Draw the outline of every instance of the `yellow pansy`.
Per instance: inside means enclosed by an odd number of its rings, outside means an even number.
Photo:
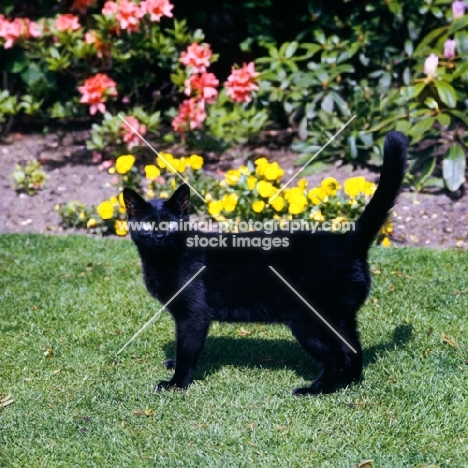
[[[391,235],[393,232],[393,227],[392,223],[388,222],[381,228],[380,232],[385,235]]]
[[[110,219],[113,217],[114,211],[114,206],[110,201],[106,200],[99,205],[98,204],[97,211],[100,217],[104,220]]]
[[[346,218],[342,216],[338,216],[331,221],[332,225],[332,231],[336,232],[337,231],[340,229],[341,229],[341,224],[346,221]]]
[[[123,155],[119,157],[118,157],[115,164],[115,168],[118,173],[122,175],[123,175],[129,172],[133,166],[135,162],[135,157],[132,155]]]
[[[232,170],[227,171],[225,175],[225,179],[228,184],[232,186],[235,186],[238,182],[241,176],[241,172],[240,171],[236,169],[232,169]]]
[[[155,180],[160,174],[160,170],[157,166],[153,165],[146,165],[144,168],[146,178]]]
[[[114,228],[115,232],[118,236],[124,236],[127,234],[128,230],[127,224],[125,221],[121,220],[116,220],[114,224]]]
[[[384,237],[384,238],[381,243],[382,246],[385,247],[390,247],[391,243],[388,237]]]
[[[111,201],[112,205],[117,206],[115,205],[120,205],[119,201],[116,196],[111,196],[110,199],[110,203]]]
[[[190,166],[193,170],[200,170],[204,163],[204,158],[198,155],[192,154],[189,158],[189,162],[188,162]]]
[[[220,200],[216,201],[213,201],[208,204],[208,211],[212,216],[216,216],[220,214],[223,208],[223,202]]]
[[[360,193],[364,191],[365,185],[365,178],[361,176],[350,178],[344,181],[344,190],[347,195],[351,198],[353,198],[357,197]]]
[[[171,164],[173,160],[173,155],[169,153],[164,153],[162,152],[158,154],[156,161],[159,168],[163,169],[167,168],[168,164]]]
[[[229,212],[230,212],[234,211],[237,205],[238,198],[236,194],[231,194],[227,195],[227,194],[223,196],[222,202],[224,211]]]
[[[302,191],[306,190],[308,185],[308,181],[305,179],[300,179],[298,182],[298,186]]]
[[[250,174],[250,172],[247,166],[243,165],[238,168],[240,169],[238,169],[241,174],[248,175]]]
[[[258,182],[257,189],[258,192],[261,197],[267,198],[274,195],[277,191],[277,189],[269,182],[262,180]]]
[[[268,160],[265,158],[263,157],[258,159],[255,161],[256,169],[255,173],[256,171],[257,176],[263,176],[266,168],[269,164]]]
[[[363,189],[364,194],[367,196],[372,196],[376,189],[376,184],[373,183],[368,181],[365,181]]]
[[[168,199],[169,197],[169,196],[168,192],[164,191],[161,191],[160,194],[160,198],[164,199]]]
[[[168,159],[167,170],[172,173],[173,173],[177,172],[182,173],[185,171],[187,163],[186,163],[184,158],[181,159],[173,158],[169,161]]]
[[[282,196],[278,195],[271,201],[271,205],[276,211],[280,211],[284,208],[285,204],[284,198]]]
[[[327,194],[325,190],[321,187],[316,187],[311,189],[308,193],[308,197],[314,205],[318,205],[322,203],[327,201]]]
[[[118,201],[121,207],[125,207],[125,204],[123,196],[123,192],[120,192],[118,196]]]
[[[155,198],[155,194],[154,190],[150,189],[149,188],[146,192],[146,196],[151,199]]]
[[[328,195],[335,196],[337,192],[341,187],[337,180],[336,179],[332,177],[328,177],[328,178],[323,179],[321,183],[321,187],[325,192]]]
[[[273,162],[273,163],[266,165],[264,169],[264,175],[267,180],[277,180],[279,181],[284,174],[284,170],[279,166],[277,162]]]
[[[170,183],[172,188],[175,189],[176,189],[176,183],[175,179],[171,179]]]
[[[302,190],[298,187],[294,187],[289,190],[285,196],[289,204],[288,208],[288,212],[293,215],[302,213],[308,205],[307,199]]]
[[[265,206],[265,202],[261,200],[257,200],[259,201],[255,201],[252,205],[252,208],[254,212],[259,213],[263,210]]]
[[[249,176],[247,179],[247,185],[250,191],[253,191],[255,187],[257,182],[257,178],[254,176]]]
[[[322,210],[317,210],[310,215],[310,219],[320,222],[324,222],[325,220],[325,219],[321,211]]]
[[[93,228],[97,226],[97,222],[96,219],[92,218],[90,218],[87,223],[87,228]]]

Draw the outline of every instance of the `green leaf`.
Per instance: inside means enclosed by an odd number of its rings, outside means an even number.
[[[451,35],[456,32],[456,31],[465,29],[468,25],[468,15],[463,15],[463,16],[453,21],[449,29],[448,34]]]
[[[442,125],[446,127],[449,127],[451,123],[451,118],[449,114],[442,113],[437,115],[437,121]]]
[[[414,143],[421,140],[424,136],[427,131],[433,127],[435,119],[433,117],[429,117],[420,120],[416,124],[412,126],[409,132],[408,132],[410,136],[414,137],[412,141]]]
[[[464,124],[468,126],[468,117],[465,113],[455,109],[454,109],[447,111],[451,114],[461,120]]]
[[[455,108],[457,103],[457,97],[455,89],[448,83],[444,81],[438,80],[434,82],[434,83],[438,92],[440,100],[450,108]]]
[[[437,158],[433,157],[428,159],[424,162],[421,170],[420,181],[423,183],[431,176],[435,168],[436,164],[436,159]]]
[[[456,191],[461,186],[465,179],[466,157],[462,148],[458,145],[452,145],[447,152],[443,164],[443,176],[447,186],[450,191]]]
[[[468,32],[466,31],[458,31],[455,35],[456,47],[456,51],[457,55],[466,54],[468,53]]]

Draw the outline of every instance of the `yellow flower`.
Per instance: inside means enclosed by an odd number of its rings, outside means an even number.
[[[132,155],[123,155],[119,157],[118,157],[116,161],[115,167],[117,172],[122,175],[123,175],[129,172],[133,166],[135,162],[135,157]]]
[[[111,196],[110,199],[110,203],[112,203],[112,205],[117,206],[115,205],[120,205],[120,203],[116,196]]]
[[[284,170],[279,166],[277,162],[275,162],[265,166],[264,171],[264,175],[267,180],[277,180],[279,181],[284,174]]]
[[[211,202],[213,199],[213,197],[211,193],[207,193],[205,196],[205,201],[207,202]]]
[[[280,211],[284,208],[285,204],[284,198],[281,196],[279,195],[275,197],[270,204],[276,211]]]
[[[328,195],[335,196],[337,192],[341,187],[337,180],[336,179],[332,177],[328,177],[328,178],[323,179],[321,183],[321,187],[325,192]]]
[[[331,221],[332,225],[332,231],[336,232],[340,226],[341,229],[341,224],[346,221],[346,218],[342,216],[338,216]]]
[[[259,213],[263,210],[265,206],[265,202],[261,200],[257,200],[259,201],[255,201],[252,205],[252,208],[254,212]]]
[[[250,174],[250,172],[247,166],[243,165],[238,168],[240,169],[238,169],[241,174],[248,175]]]
[[[121,207],[125,207],[125,204],[123,196],[123,192],[120,192],[120,193],[118,197],[118,201]]]
[[[260,158],[255,161],[256,166],[256,171],[255,171],[258,176],[263,176],[266,168],[269,164],[268,160],[266,158],[262,157],[263,158]]]
[[[187,158],[183,157],[179,159],[179,164],[178,171],[181,173],[185,172],[186,169],[189,164],[189,160]]]
[[[233,169],[226,172],[225,177],[226,180],[229,185],[234,186],[238,183],[239,179],[240,179],[241,173],[239,170]]]
[[[169,196],[168,192],[164,191],[161,191],[160,194],[160,198],[164,199],[168,199],[169,197]]]
[[[110,201],[106,200],[99,205],[98,204],[97,211],[100,217],[104,220],[110,219],[113,217],[114,211],[114,207],[112,203]]]
[[[116,173],[114,172],[116,172],[115,167],[111,167],[108,169],[108,173],[112,175]]]
[[[360,193],[364,191],[365,185],[365,178],[361,176],[350,178],[344,181],[344,190],[347,195],[351,198],[353,198],[357,197]]]
[[[227,194],[223,196],[222,202],[224,211],[229,212],[230,212],[234,211],[237,205],[238,198],[236,194],[231,194],[227,195]]]
[[[156,161],[159,168],[163,169],[167,168],[168,164],[172,164],[173,158],[172,154],[168,153],[159,153],[159,154]]]
[[[363,191],[366,196],[372,196],[376,189],[376,184],[373,183],[368,181],[365,181]]]
[[[189,158],[189,163],[190,167],[194,170],[200,170],[204,163],[204,158],[198,155],[192,154]]]
[[[308,185],[308,181],[305,179],[300,179],[298,182],[298,186],[301,190],[305,191]]]
[[[114,228],[115,232],[118,236],[124,236],[127,234],[128,230],[127,224],[125,221],[121,220],[116,220],[114,224]]]
[[[323,202],[327,202],[327,194],[325,190],[321,187],[316,187],[311,189],[308,193],[308,197],[314,205],[319,205]]]
[[[285,198],[289,202],[288,212],[293,215],[302,213],[308,205],[307,199],[302,190],[298,187],[294,187],[285,193]]]
[[[390,247],[391,243],[388,237],[384,237],[384,238],[381,243],[382,246],[385,247]]]
[[[255,176],[249,176],[247,179],[247,185],[250,191],[252,191],[254,190],[256,185],[257,179]]]
[[[261,197],[267,198],[274,195],[277,191],[277,189],[269,182],[262,180],[258,183],[257,188],[258,192]]]
[[[157,166],[153,165],[147,165],[144,167],[146,178],[155,180],[160,174],[160,170]]]
[[[321,211],[322,210],[317,210],[310,215],[310,219],[320,222],[324,222],[325,220],[325,219]]]
[[[155,198],[155,194],[154,190],[150,189],[149,188],[146,192],[146,196],[151,199]]]
[[[212,216],[216,216],[220,214],[223,208],[223,202],[220,200],[216,201],[213,201],[209,203],[208,207],[208,211]]]
[[[380,232],[385,235],[391,235],[393,232],[393,226],[391,222],[387,222],[381,229]]]
[[[97,222],[96,219],[92,218],[90,218],[87,223],[87,228],[93,228],[97,226]]]
[[[174,159],[168,160],[167,170],[172,173],[179,172],[179,173],[183,173],[184,172],[186,168],[186,164],[184,160],[180,159],[172,158]]]
[[[170,184],[171,182],[171,187],[174,189],[176,189],[176,183],[175,179],[171,179]]]

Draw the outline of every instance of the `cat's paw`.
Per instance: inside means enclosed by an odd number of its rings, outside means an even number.
[[[170,381],[160,381],[155,387],[155,392],[159,392],[165,390],[170,389],[172,385]]]
[[[176,360],[174,357],[163,362],[163,366],[168,370],[174,370],[176,366]]]
[[[329,384],[324,384],[320,382],[315,381],[308,387],[301,387],[293,389],[292,395],[298,396],[307,395],[311,395],[326,394],[334,392],[336,386]]]

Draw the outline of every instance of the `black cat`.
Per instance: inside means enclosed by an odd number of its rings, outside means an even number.
[[[125,188],[123,194],[129,219],[133,222],[147,222],[145,230],[130,226],[131,237],[138,249],[142,262],[145,283],[149,292],[163,304],[178,291],[205,265],[204,269],[167,307],[176,322],[176,359],[170,359],[164,363],[167,368],[176,368],[172,380],[159,382],[157,389],[176,387],[184,389],[192,382],[196,364],[212,321],[243,322],[277,322],[286,324],[305,350],[321,367],[320,375],[307,387],[294,389],[294,394],[315,394],[332,392],[340,385],[347,385],[360,379],[362,370],[362,352],[357,329],[356,314],[369,293],[371,281],[367,260],[367,252],[374,238],[385,221],[396,199],[405,172],[407,140],[400,132],[390,132],[385,139],[383,165],[379,186],[352,231],[340,234],[325,231],[313,233],[304,231],[287,234],[283,232],[237,234],[236,238],[243,237],[267,239],[270,244],[275,237],[281,239],[282,244],[270,249],[233,247],[234,234],[223,234],[225,246],[217,248],[195,246],[194,235],[219,243],[219,233],[187,232],[167,226],[170,221],[188,220],[189,188],[185,184],[178,188],[170,199],[146,202],[134,191]],[[316,310],[327,323],[322,320],[289,288],[270,266],[309,304]],[[151,226],[164,227],[155,231]]]

